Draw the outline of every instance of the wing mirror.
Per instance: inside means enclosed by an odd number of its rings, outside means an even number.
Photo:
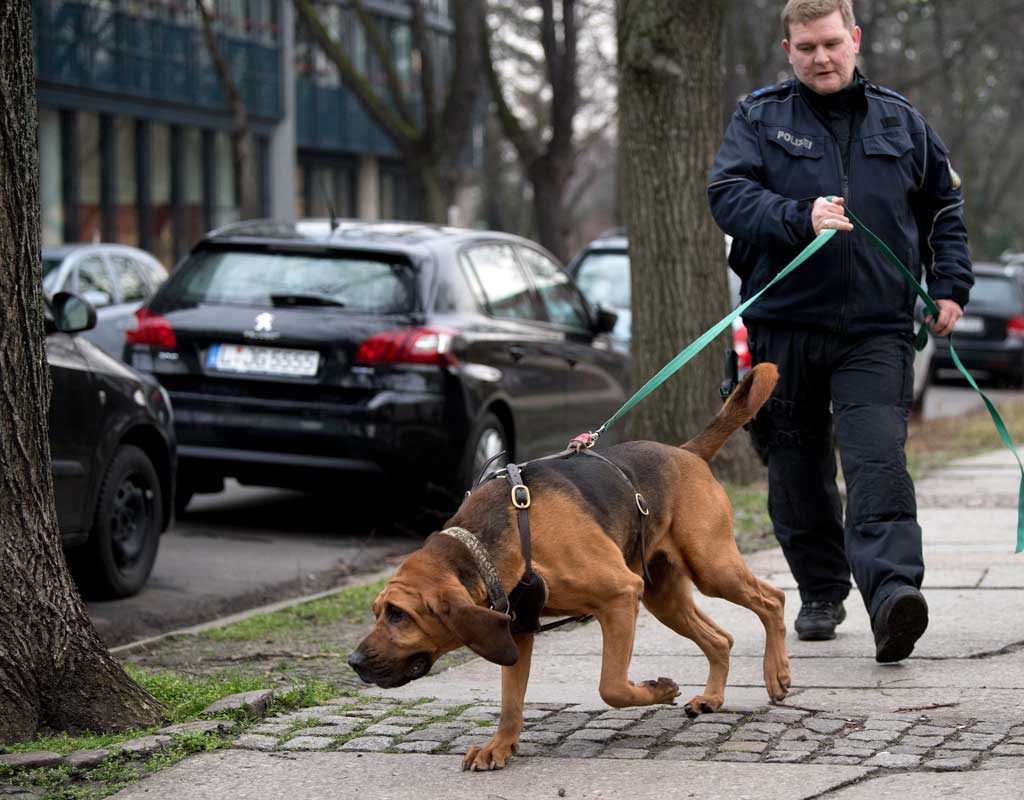
[[[595,335],[611,333],[614,329],[618,320],[618,313],[609,309],[605,308],[599,304],[595,309],[595,320],[594,329]]]
[[[89,302],[75,294],[67,292],[58,292],[52,297],[51,304],[55,326],[58,331],[65,333],[77,333],[95,328],[97,318],[96,310]]]

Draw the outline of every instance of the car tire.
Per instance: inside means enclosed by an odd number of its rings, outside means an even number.
[[[113,599],[131,596],[139,592],[151,573],[158,551],[163,505],[159,480],[153,465],[144,451],[132,445],[122,445],[114,454],[105,474],[98,498],[93,527],[88,541],[76,556],[75,574],[85,593],[98,599]]]
[[[467,439],[462,461],[461,479],[463,492],[471,489],[488,459],[503,450],[507,454],[511,452],[511,444],[503,423],[492,413],[487,413],[475,425]],[[506,464],[508,460],[507,456],[495,461],[488,467],[488,471],[498,469]]]

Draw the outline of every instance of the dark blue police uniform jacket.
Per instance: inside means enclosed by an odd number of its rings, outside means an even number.
[[[802,96],[796,79],[756,91],[743,100],[733,115],[709,177],[708,195],[712,213],[721,229],[735,238],[729,264],[743,278],[743,299],[759,290],[814,237],[809,211],[817,196],[844,196],[850,209],[873,230],[920,280],[923,268],[931,296],[966,304],[972,280],[960,185],[949,163],[947,149],[909,101],[890,90],[864,81],[858,72],[857,80],[863,81],[867,109],[859,112],[850,143],[849,168],[845,172],[839,145],[829,125]],[[851,233],[837,233],[816,255],[763,296],[743,314],[746,321],[783,322],[789,326],[855,334],[912,329],[915,292],[859,229]]]

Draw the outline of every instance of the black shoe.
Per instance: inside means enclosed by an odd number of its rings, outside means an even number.
[[[880,663],[890,663],[903,660],[911,654],[917,641],[928,627],[928,608],[924,596],[916,588],[905,586],[897,589],[882,603],[874,617],[872,624],[876,646],[876,661]]]
[[[835,639],[835,628],[846,619],[846,613],[842,601],[809,601],[803,603],[794,626],[800,640],[809,641],[818,641]]]

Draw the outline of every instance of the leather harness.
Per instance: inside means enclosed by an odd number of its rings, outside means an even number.
[[[643,497],[627,474],[616,464],[604,456],[590,449],[596,437],[591,434],[584,434],[572,440],[567,448],[561,452],[520,464],[510,463],[503,468],[486,475],[487,467],[505,453],[499,453],[488,461],[474,485],[474,489],[484,481],[503,476],[507,477],[511,486],[511,503],[516,510],[521,552],[525,563],[523,575],[510,594],[506,594],[498,579],[497,572],[484,546],[475,535],[463,528],[449,528],[439,532],[459,540],[471,553],[486,587],[491,607],[503,613],[509,613],[512,619],[510,626],[512,633],[534,633],[552,629],[571,622],[589,619],[587,615],[565,619],[542,626],[539,622],[541,612],[546,604],[548,593],[546,583],[532,568],[532,551],[528,509],[532,503],[530,491],[522,476],[524,468],[533,463],[580,454],[596,457],[613,468],[631,488],[639,514],[638,536],[644,577],[647,584],[652,582],[647,566],[645,531],[649,509]]]

